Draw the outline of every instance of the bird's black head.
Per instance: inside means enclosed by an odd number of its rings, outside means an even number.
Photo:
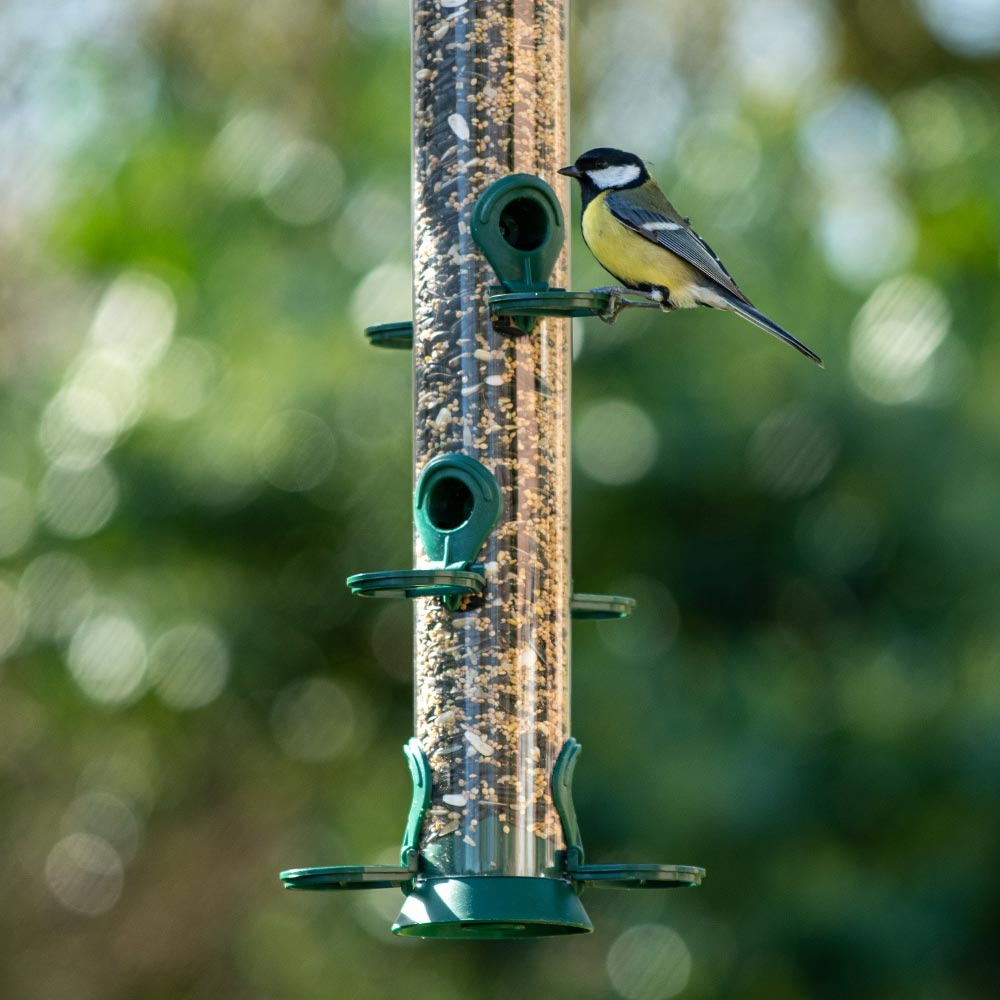
[[[637,187],[649,180],[649,174],[642,160],[634,154],[610,147],[598,147],[590,150],[579,156],[573,165],[560,169],[559,173],[576,179],[580,182],[585,202],[604,190],[617,190]]]

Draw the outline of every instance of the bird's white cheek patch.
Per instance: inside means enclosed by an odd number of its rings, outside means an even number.
[[[629,184],[637,179],[641,172],[640,167],[634,164],[629,164],[609,167],[588,172],[591,181],[600,189],[614,188]]]
[[[648,231],[679,230],[683,228],[680,224],[667,221],[653,221],[642,224],[642,228]]]

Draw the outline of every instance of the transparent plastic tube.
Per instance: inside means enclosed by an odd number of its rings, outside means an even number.
[[[569,731],[569,617],[570,595],[568,410],[571,351],[569,320],[540,319],[532,333],[516,335],[492,326],[486,296],[496,277],[472,240],[469,225],[475,200],[490,183],[515,171],[539,175],[557,191],[567,214],[568,185],[555,172],[567,162],[566,1],[559,0],[413,0],[413,86],[415,475],[435,456],[461,451],[482,463],[499,482],[504,504],[500,521],[480,555],[486,574],[485,593],[450,612],[439,599],[415,600],[415,730],[431,766],[432,800],[421,832],[420,853],[426,875],[553,875],[564,840],[550,790],[553,766]],[[564,249],[550,282],[565,287],[569,259]],[[427,566],[427,557],[417,536],[416,565]]]

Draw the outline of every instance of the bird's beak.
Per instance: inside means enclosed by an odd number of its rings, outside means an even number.
[[[569,165],[558,170],[558,173],[562,175],[574,178],[580,178],[584,172],[574,165]]]

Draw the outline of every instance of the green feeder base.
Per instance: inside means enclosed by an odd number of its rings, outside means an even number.
[[[509,939],[587,933],[592,931],[593,927],[571,883],[563,879],[543,877],[477,876],[417,878],[392,929],[397,935],[436,939]]]

